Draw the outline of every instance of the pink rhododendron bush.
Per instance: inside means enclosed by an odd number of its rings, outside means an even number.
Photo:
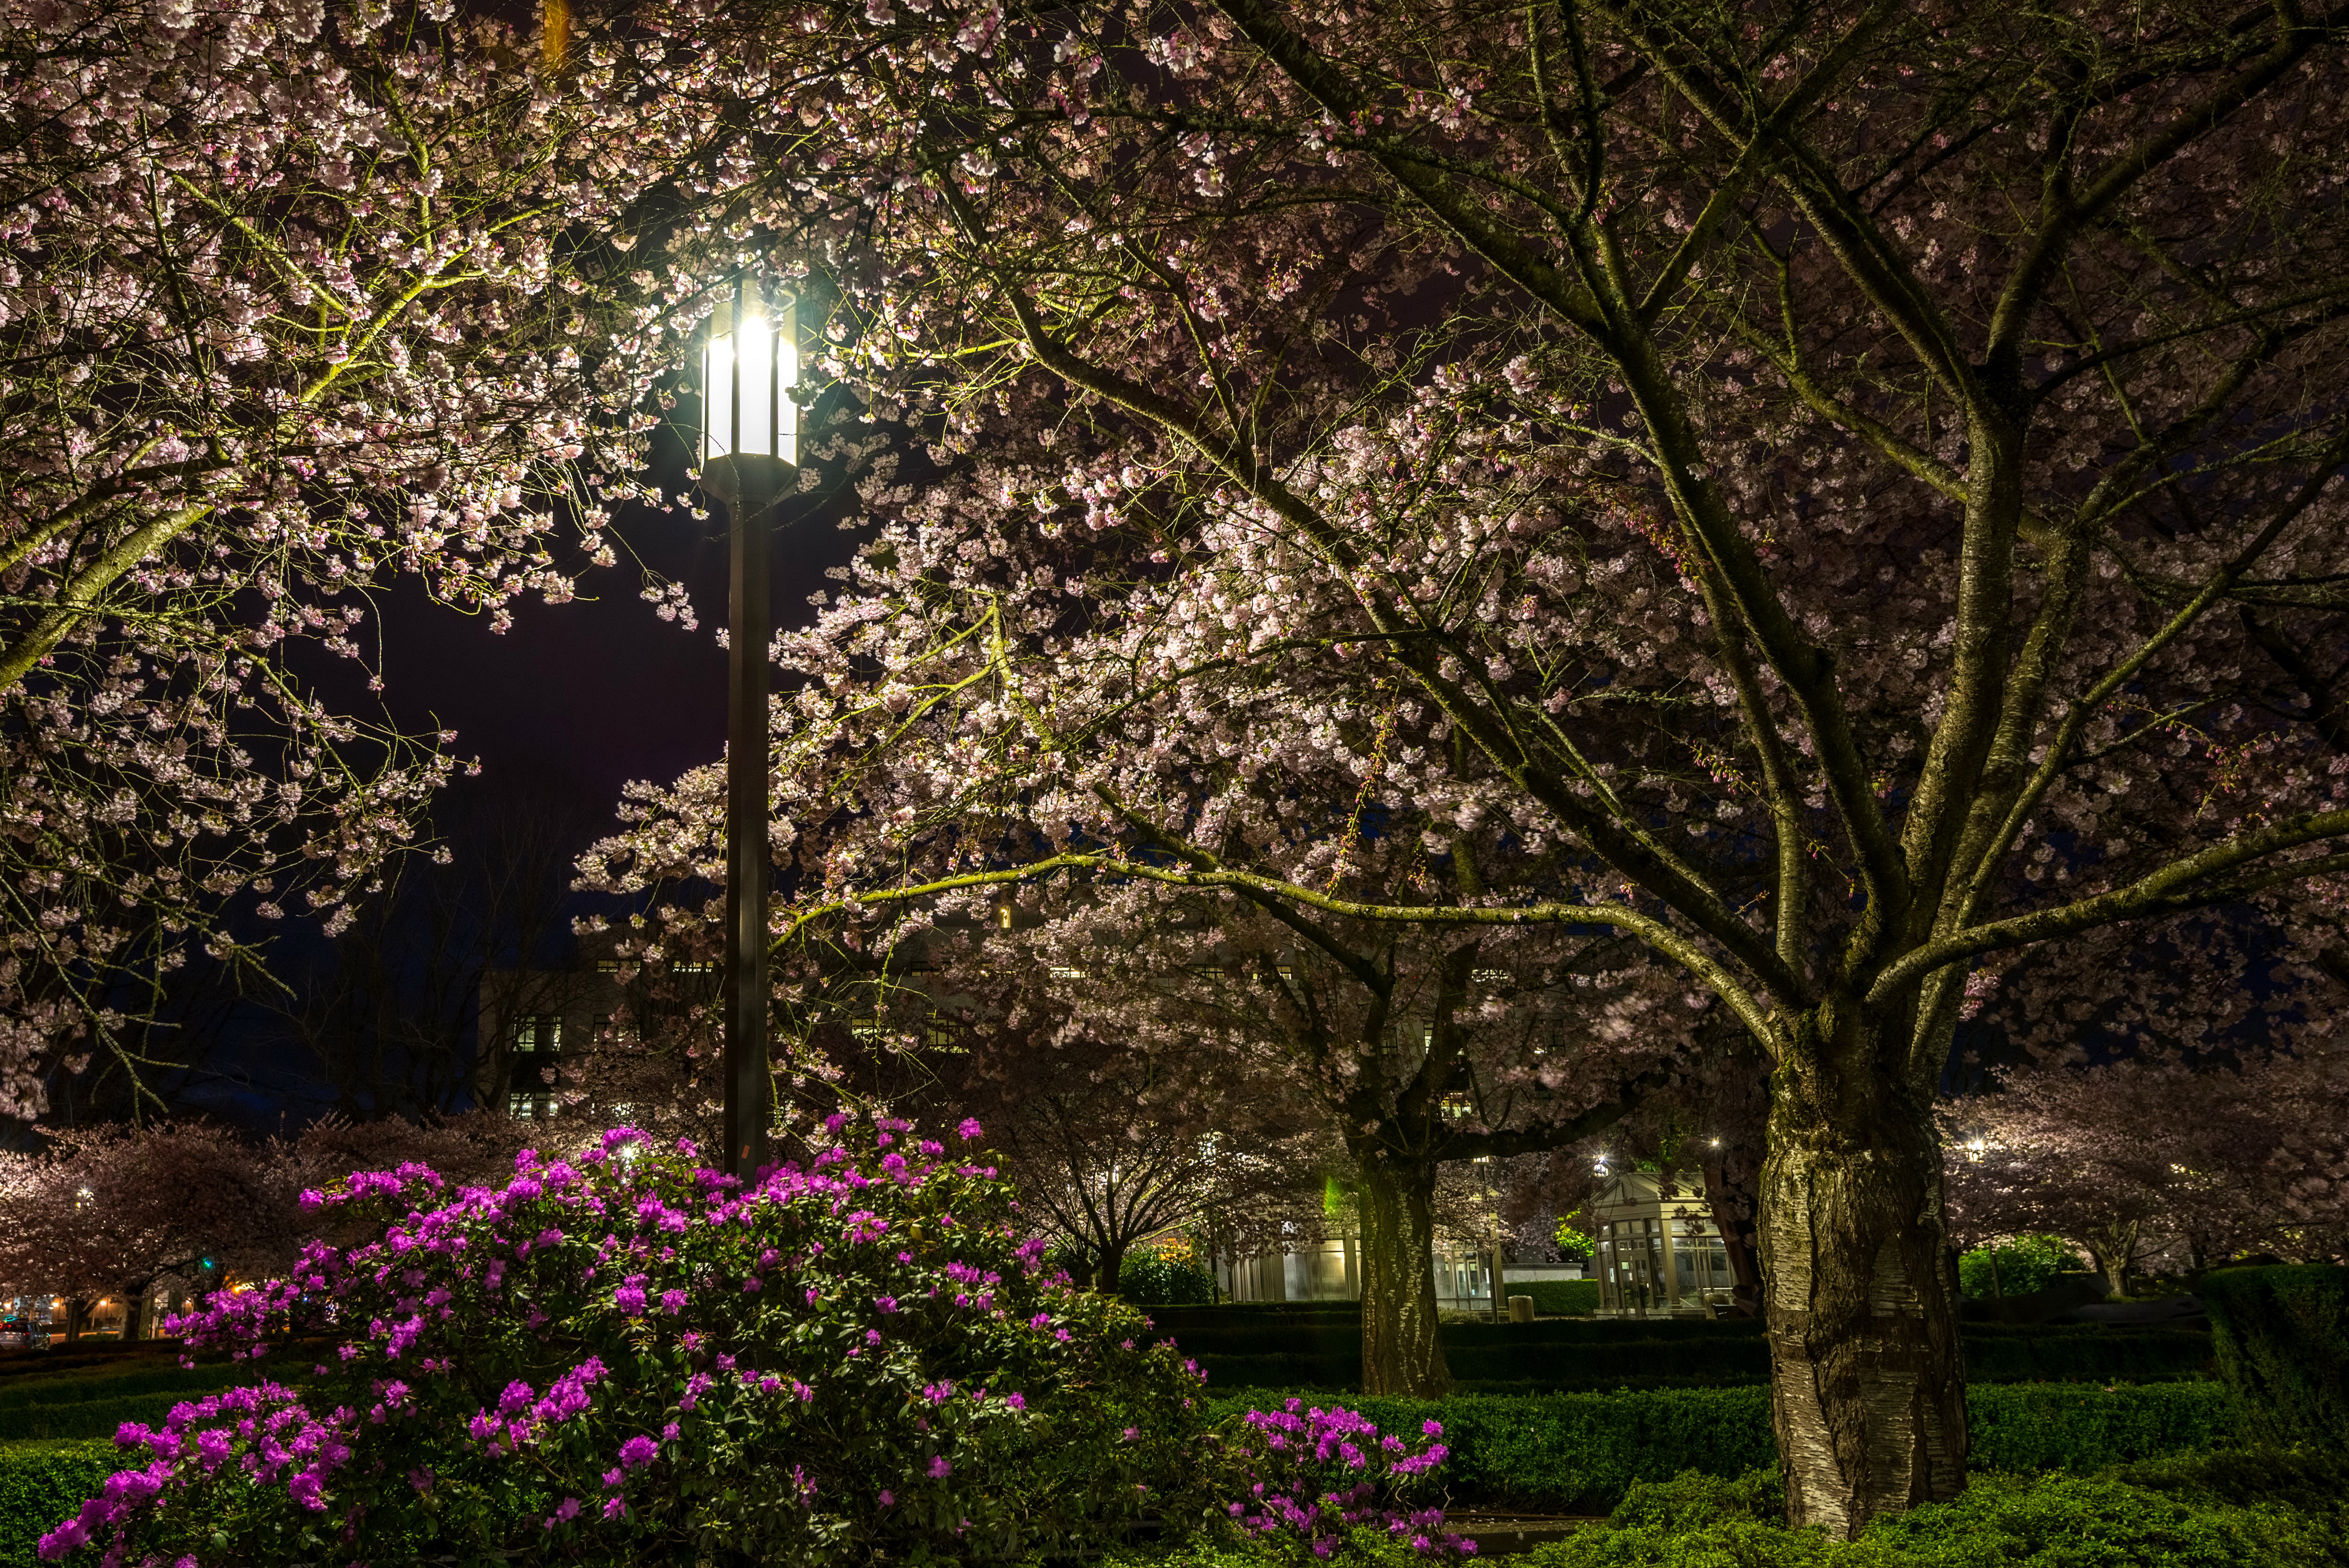
[[[1230,1531],[1280,1555],[1330,1559],[1351,1542],[1406,1543],[1418,1554],[1441,1557],[1474,1555],[1476,1543],[1444,1529],[1444,1509],[1426,1501],[1435,1473],[1448,1456],[1441,1423],[1430,1419],[1411,1438],[1382,1432],[1365,1415],[1341,1407],[1309,1408],[1293,1397],[1275,1410],[1247,1412],[1227,1452],[1235,1473],[1242,1479],[1238,1498],[1225,1505]]]
[[[453,1188],[423,1166],[356,1175],[307,1200],[367,1227],[357,1245],[311,1244],[287,1279],[212,1302],[174,1326],[195,1346],[229,1345],[279,1377],[178,1407],[160,1431],[129,1424],[116,1440],[138,1460],[41,1542],[45,1560],[164,1564],[431,1562],[782,1563],[1009,1557],[1113,1537],[1143,1515],[1198,1518],[1203,1500],[1186,1494],[1205,1451],[1198,1374],[1130,1307],[1072,1289],[1043,1263],[1005,1182],[896,1121],[834,1122],[841,1143],[749,1189],[699,1164],[689,1143],[663,1148],[622,1129],[570,1155],[524,1150],[502,1188]]]

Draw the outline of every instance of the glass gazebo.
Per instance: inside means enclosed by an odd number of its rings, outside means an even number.
[[[1628,1171],[1613,1176],[1591,1207],[1597,1246],[1595,1262],[1600,1287],[1599,1316],[1706,1316],[1733,1302],[1733,1283],[1723,1242],[1697,1183],[1676,1179],[1669,1183],[1650,1172]]]

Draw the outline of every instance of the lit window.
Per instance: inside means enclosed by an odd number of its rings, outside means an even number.
[[[563,1021],[558,1015],[532,1015],[519,1017],[514,1025],[513,1049],[518,1054],[556,1053],[561,1049]]]

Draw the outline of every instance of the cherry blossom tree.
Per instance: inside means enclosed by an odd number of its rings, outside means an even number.
[[[1216,1129],[1239,1139],[1268,1112],[1339,1149],[1361,1232],[1364,1385],[1374,1391],[1439,1392],[1447,1387],[1432,1268],[1444,1168],[1571,1144],[1622,1115],[1689,1040],[1692,994],[1610,934],[1579,934],[1557,923],[1462,934],[1242,903],[1141,876],[1029,886],[1001,900],[983,872],[876,927],[803,925],[784,950],[778,1008],[803,1018],[839,980],[825,954],[910,954],[926,1004],[957,996],[972,1023],[958,1078],[996,1077],[1022,1110],[982,1122],[1045,1145],[1029,1176],[1076,1192],[1064,1230],[1102,1231],[1076,1215],[1104,1175],[1071,1158],[1102,1114],[1177,1135],[1148,1191],[1168,1197],[1205,1173],[1204,1156],[1182,1152],[1179,1138]],[[1268,703],[1231,730],[1249,753],[1295,757],[1226,793],[1221,856],[1252,852],[1294,871],[1330,857],[1324,820],[1345,811],[1363,788],[1349,772],[1284,743],[1293,732],[1283,707]],[[1494,830],[1451,830],[1434,863],[1420,833],[1438,821],[1424,801],[1389,800],[1381,835],[1354,834],[1350,878],[1407,896],[1467,903],[1485,892],[1481,863],[1540,875]],[[640,819],[585,861],[588,885],[629,896],[709,874],[720,828],[700,773],[664,799],[640,793]],[[817,727],[781,783],[800,875],[889,850],[868,811],[817,816],[827,793],[869,786],[825,767]],[[663,898],[634,948],[666,954],[707,951],[718,939],[714,905],[692,915]],[[794,1030],[800,1044],[779,1067],[795,1078],[838,1076],[837,1052]],[[1149,1230],[1147,1202],[1096,1238],[1111,1254]],[[1092,1103],[1086,1084],[1106,1080],[1133,1088],[1130,1110]],[[1204,762],[1177,734],[1161,747],[1169,763]],[[882,1033],[878,1001],[855,1007],[868,1038]],[[1187,847],[1198,841],[1167,819],[1159,841]]]
[[[2349,1065],[2338,1052],[2257,1052],[2239,1061],[2193,1065],[2178,1054],[2149,1055],[2095,1065],[2062,1061],[2002,1073],[1996,1091],[1950,1102],[1942,1109],[1951,1232],[1962,1245],[2027,1233],[2057,1234],[2091,1253],[2117,1295],[2143,1259],[2159,1255],[2198,1270],[2247,1253],[2278,1254],[2302,1261],[2333,1261],[2349,1251],[2349,1150],[2339,1130],[2349,1101]]]
[[[984,1146],[1019,1193],[1024,1212],[1066,1249],[1079,1284],[1114,1293],[1131,1251],[1154,1237],[1180,1230],[1211,1236],[1223,1258],[1319,1206],[1330,1149],[1310,1123],[1283,1126],[1278,1085],[1226,1082],[1206,1093],[1195,1079],[1221,1067],[1200,1053],[1183,1064],[1156,1060],[1061,1027],[1013,1045],[996,1039],[936,1056],[937,1103],[979,1122]]]
[[[2335,946],[2346,778],[2333,742],[2342,666],[2343,252],[2340,16],[2176,3],[2151,13],[1895,5],[1693,6],[1673,0],[1337,11],[1265,0],[1022,7],[779,0],[765,8],[649,7],[622,64],[676,113],[737,129],[723,223],[677,230],[670,258],[835,274],[827,369],[928,449],[868,456],[867,505],[883,526],[815,629],[781,650],[813,680],[777,711],[777,801],[801,881],[783,941],[826,922],[854,935],[878,905],[941,906],[1013,879],[1095,877],[1092,903],[1206,895],[1268,921],[1600,934],[1635,946],[1626,1006],[1697,989],[1734,1013],[1775,1066],[1759,1234],[1792,1517],[1839,1532],[1961,1485],[1967,1440],[1931,1095],[1977,975],[2033,947],[2203,908],[2269,910],[2301,963]],[[1439,888],[1415,890],[1396,858],[1416,841]]]
[[[544,57],[531,38],[429,0],[420,9],[300,1],[104,0],[14,9],[0,26],[0,450],[10,476],[0,515],[0,1116],[37,1115],[52,1077],[94,1050],[134,1054],[120,1026],[152,979],[199,949],[246,958],[217,917],[239,895],[265,920],[310,910],[338,929],[451,769],[450,735],[406,735],[337,695],[377,681],[365,647],[370,595],[399,574],[419,575],[440,602],[505,627],[521,595],[562,601],[588,561],[611,560],[604,500],[631,492],[638,468],[654,416],[626,359],[580,351],[660,315],[602,240],[659,164],[592,57]],[[580,523],[575,549],[557,548],[559,515]]]
[[[142,1317],[134,1304],[166,1277],[214,1287],[282,1270],[316,1230],[317,1217],[300,1209],[299,1193],[358,1170],[389,1170],[410,1161],[429,1165],[460,1183],[486,1181],[509,1168],[521,1139],[503,1118],[465,1117],[433,1124],[326,1119],[292,1137],[256,1140],[210,1122],[184,1121],[141,1127],[110,1124],[57,1130],[40,1154],[0,1154],[0,1184],[10,1219],[0,1233],[0,1288],[14,1294],[50,1294],[66,1300],[74,1323],[87,1322],[90,1305],[109,1295],[124,1298],[126,1335],[137,1335]]]

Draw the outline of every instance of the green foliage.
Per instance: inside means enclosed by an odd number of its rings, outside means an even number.
[[[1768,1349],[1758,1320],[1550,1318],[1529,1324],[1446,1322],[1438,1330],[1454,1378],[1464,1389],[1487,1392],[1599,1391],[1622,1387],[1675,1387],[1760,1385],[1769,1377]],[[1154,1317],[1208,1373],[1211,1386],[1345,1391],[1360,1387],[1360,1315],[1330,1309],[1282,1311],[1217,1309],[1154,1310]],[[1970,1377],[1979,1381],[2137,1381],[2199,1376],[2210,1364],[2210,1336],[2203,1329],[2086,1325],[1967,1325],[1961,1336]]]
[[[2027,1295],[2048,1286],[2058,1273],[2079,1272],[2085,1265],[2058,1237],[2028,1234],[1993,1247],[1978,1249],[1961,1254],[1959,1264],[1960,1286],[1965,1295],[1974,1298]]]
[[[2088,1385],[2041,1384],[1974,1385],[1968,1391],[1972,1464],[1982,1469],[2023,1471],[2055,1469],[2085,1473],[2135,1460],[2210,1449],[2235,1439],[2234,1405],[2221,1386],[2205,1381],[2101,1387]]]
[[[1388,1430],[1406,1429],[1427,1418],[1443,1422],[1451,1453],[1444,1473],[1452,1497],[1478,1505],[1568,1513],[1599,1513],[1616,1506],[1637,1482],[1661,1482],[1687,1470],[1726,1479],[1775,1462],[1766,1387],[1754,1387],[1523,1395],[1463,1394],[1442,1401],[1349,1397],[1347,1403]],[[2179,1383],[2142,1386],[1990,1385],[1969,1390],[1974,1463],[1987,1470],[2092,1471],[2123,1462],[2213,1449],[2230,1440],[2232,1403],[2216,1383]],[[1269,1403],[1272,1395],[1222,1395],[1210,1407],[1222,1418]]]
[[[1148,1248],[1129,1255],[1123,1264],[1118,1281],[1119,1291],[1127,1300],[1142,1305],[1209,1305],[1215,1300],[1215,1275],[1186,1242]]]
[[[222,1363],[184,1368],[158,1357],[144,1357],[127,1366],[121,1361],[18,1373],[0,1381],[0,1441],[110,1438],[123,1422],[160,1423],[177,1402],[231,1386],[240,1378],[239,1371]]]
[[[31,1568],[36,1563],[39,1537],[96,1491],[120,1464],[110,1442],[76,1441],[72,1442],[19,1442],[0,1444],[0,1568]]]
[[[2209,1369],[2213,1337],[2203,1328],[2116,1327],[2095,1325],[2047,1325],[2024,1327],[1968,1325],[1961,1336],[1968,1378],[1978,1384],[2039,1381],[2100,1382],[2116,1379],[2148,1380],[2198,1377]]]
[[[1596,1279],[1528,1282],[1511,1282],[1506,1286],[1509,1294],[1531,1295],[1538,1314],[1552,1316],[1592,1316],[1599,1305],[1599,1284]]]
[[[1571,1513],[1600,1512],[1619,1501],[1636,1480],[1662,1480],[1686,1468],[1731,1476],[1770,1462],[1773,1451],[1765,1388],[1692,1388],[1619,1394],[1465,1395],[1438,1401],[1375,1397],[1349,1399],[1348,1403],[1386,1430],[1409,1430],[1432,1418],[1442,1422],[1450,1451],[1444,1474],[1452,1497],[1485,1505]],[[1210,1408],[1218,1417],[1240,1412],[1259,1400],[1216,1400]]]
[[[1694,1475],[1635,1487],[1606,1523],[1536,1550],[1521,1560],[1529,1568],[1991,1568],[2005,1564],[2045,1568],[2328,1568],[2337,1562],[2320,1521],[2279,1503],[2188,1499],[2107,1477],[1978,1475],[1960,1499],[1878,1521],[1856,1542],[1834,1542],[1820,1532],[1787,1531],[1779,1521],[1784,1501],[1772,1475],[1762,1474],[1733,1480]]]
[[[1526,1568],[2341,1568],[2349,1556],[2339,1524],[2338,1490],[2349,1478],[2338,1459],[2268,1451],[2088,1476],[1978,1474],[1961,1499],[1878,1521],[1853,1542],[1783,1526],[1785,1494],[1775,1471],[1754,1470],[1732,1479],[1692,1471],[1633,1483],[1606,1521],[1512,1560]],[[1105,1568],[1257,1568],[1281,1559],[1261,1550],[1201,1541],[1162,1551],[1114,1553]],[[1397,1568],[1408,1559],[1392,1542],[1357,1537],[1330,1560],[1364,1568]],[[2261,1468],[2278,1465],[2292,1480],[2281,1488],[2262,1479]]]
[[[2216,1359],[2221,1376],[2240,1398],[2246,1436],[2282,1445],[2309,1439],[2349,1447],[2349,1268],[2313,1265],[2222,1270],[2205,1276],[2200,1289],[2213,1322]]]
[[[1595,1254],[1595,1242],[1587,1228],[1589,1222],[1587,1212],[1579,1210],[1560,1219],[1552,1237],[1561,1257],[1568,1261],[1588,1264]]]
[[[1165,1548],[1115,1550],[1099,1560],[1100,1568],[1266,1568],[1266,1564],[1334,1563],[1342,1568],[1428,1568],[1431,1558],[1383,1532],[1357,1528],[1328,1556],[1304,1555],[1282,1542],[1239,1542],[1204,1534]]]
[[[2269,1503],[2289,1508],[2313,1520],[2330,1546],[2337,1568],[2349,1568],[2349,1451],[2312,1448],[2286,1449],[2264,1446],[2223,1449],[2203,1453],[2166,1457],[2119,1467],[2112,1474],[2121,1481],[2196,1502],[2244,1505]]]

